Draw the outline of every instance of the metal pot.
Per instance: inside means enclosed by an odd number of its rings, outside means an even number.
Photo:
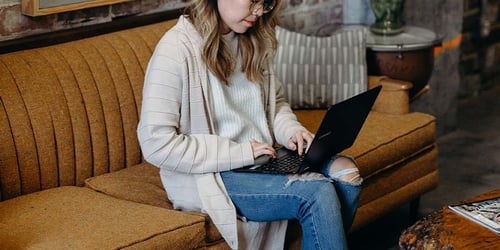
[[[410,26],[405,26],[404,32],[394,36],[386,36],[370,33],[367,38],[367,57],[368,73],[372,75],[384,75],[392,78],[411,82],[414,86],[410,91],[410,98],[417,96],[426,86],[432,73],[434,62],[434,47],[442,42],[433,31],[421,28]]]

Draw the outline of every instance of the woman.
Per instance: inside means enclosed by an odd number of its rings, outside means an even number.
[[[177,209],[207,212],[231,248],[282,248],[287,219],[298,219],[303,229],[302,249],[345,249],[347,245],[344,230],[350,225],[356,210],[361,181],[355,162],[350,157],[335,157],[324,164],[323,173],[308,173],[301,175],[257,174],[230,171],[254,163],[254,159],[262,155],[276,156],[272,145],[278,143],[301,154],[308,149],[314,136],[301,125],[284,99],[282,87],[272,71],[272,57],[277,46],[274,30],[277,20],[276,11],[279,7],[280,0],[192,0],[189,5],[189,15],[180,16],[178,23],[165,34],[158,44],[148,66],[145,79],[141,117],[138,129],[139,140],[146,160],[159,168],[161,177],[169,199]]]

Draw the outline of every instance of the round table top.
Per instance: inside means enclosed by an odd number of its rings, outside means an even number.
[[[375,51],[385,51],[389,52],[414,50],[427,48],[435,46],[441,43],[441,38],[434,32],[428,29],[423,28],[414,26],[405,26],[403,32],[399,34],[395,35],[380,35],[369,31],[367,36],[366,45],[369,48]]]

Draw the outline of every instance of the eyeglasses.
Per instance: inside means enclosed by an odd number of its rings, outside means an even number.
[[[249,0],[251,1],[250,10],[254,15],[262,8],[263,13],[269,13],[274,8],[276,3],[275,0]]]

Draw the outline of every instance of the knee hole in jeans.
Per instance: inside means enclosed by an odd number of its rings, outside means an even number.
[[[361,177],[359,173],[357,166],[354,161],[347,157],[337,157],[331,164],[329,173],[331,178],[351,183],[358,183],[361,181]]]

